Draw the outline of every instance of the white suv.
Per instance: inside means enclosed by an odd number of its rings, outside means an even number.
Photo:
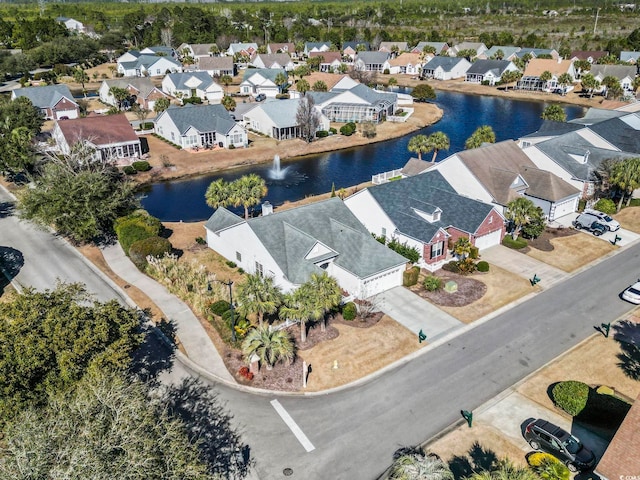
[[[614,232],[620,229],[620,224],[615,220],[608,215],[600,211],[591,209],[585,209],[583,214],[587,214],[596,217],[598,220],[598,222],[605,226],[609,231]]]

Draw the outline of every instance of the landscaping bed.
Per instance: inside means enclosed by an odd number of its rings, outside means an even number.
[[[452,272],[448,272],[443,270],[439,270],[432,274],[425,270],[423,270],[416,285],[409,287],[411,291],[439,306],[460,307],[468,305],[483,297],[487,290],[487,286],[481,281],[473,277],[480,274],[466,276]],[[426,275],[432,275],[441,278],[443,287],[447,282],[452,281],[456,282],[457,286],[457,291],[452,293],[447,292],[442,288],[432,291],[426,290],[422,284]]]
[[[522,250],[523,253],[527,253],[532,248],[542,251],[547,252],[553,251],[555,247],[551,241],[553,239],[566,237],[574,235],[578,233],[575,229],[561,227],[557,228],[546,227],[543,233],[538,237],[534,239],[527,239],[528,247]]]

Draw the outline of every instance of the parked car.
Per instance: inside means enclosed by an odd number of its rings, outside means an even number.
[[[622,299],[634,304],[640,304],[640,278],[638,281],[623,291],[622,295]]]
[[[584,214],[592,215],[598,219],[598,222],[605,226],[610,231],[614,232],[620,229],[620,224],[615,220],[608,215],[600,211],[591,209],[585,209],[583,213]]]
[[[566,464],[569,469],[574,472],[587,470],[593,468],[596,463],[596,458],[593,452],[585,447],[577,438],[559,427],[543,419],[535,419],[526,426],[524,436],[530,445],[535,450],[541,450],[551,454]]]
[[[259,93],[255,98],[255,99],[257,102],[261,102],[265,100],[266,99],[266,95],[263,93]]]
[[[592,215],[583,213],[579,215],[573,223],[573,225],[577,230],[584,229],[590,231],[593,235],[597,236],[601,235],[607,231],[607,227],[599,223],[598,219]]]

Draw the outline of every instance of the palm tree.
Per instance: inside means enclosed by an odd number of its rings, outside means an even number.
[[[246,360],[249,361],[253,355],[257,355],[260,360],[260,363],[266,365],[267,370],[271,370],[277,361],[285,361],[290,364],[295,359],[295,346],[286,330],[270,330],[269,328],[259,327],[250,330],[242,343],[241,349]]]
[[[540,117],[545,120],[550,120],[560,122],[566,121],[566,114],[564,110],[559,104],[553,104],[546,107]]]
[[[225,93],[227,93],[228,87],[232,82],[233,80],[231,76],[226,74],[221,76],[220,76],[219,80],[225,87]]]
[[[76,82],[81,84],[82,90],[83,90],[83,94],[86,96],[85,86],[85,82],[89,82],[89,77],[85,71],[81,67],[77,67],[73,72],[73,77]]]
[[[436,132],[428,136],[427,142],[428,150],[429,151],[433,150],[434,153],[432,158],[431,163],[435,163],[437,155],[440,150],[448,150],[450,146],[450,141],[448,136],[443,132]]]
[[[311,88],[307,80],[301,79],[299,79],[296,83],[296,87],[299,93],[303,96],[304,96],[306,92],[310,90]]]
[[[558,78],[558,83],[562,88],[562,96],[566,95],[565,87],[573,83],[573,79],[570,74],[566,73],[562,73]]]
[[[129,99],[129,91],[124,88],[113,86],[109,88],[109,92],[115,99],[118,105],[118,109],[121,110],[125,101]]]
[[[427,143],[428,139],[426,135],[419,134],[421,135],[416,135],[411,138],[408,144],[408,151],[413,153],[417,153],[419,160],[422,160],[422,154],[428,152]]]
[[[210,184],[205,194],[206,204],[213,208],[226,207],[232,203],[231,198],[231,185],[223,179],[217,179]]]
[[[225,94],[222,99],[221,103],[226,110],[229,111],[233,111],[236,107],[236,102],[233,97],[230,96]]]
[[[507,209],[505,213],[505,218],[513,223],[513,228],[512,237],[514,240],[518,238],[523,226],[529,223],[536,207],[531,200],[523,197],[516,198],[507,204]]]
[[[231,183],[231,199],[232,203],[235,207],[242,205],[245,211],[245,219],[249,219],[249,207],[259,204],[262,199],[267,193],[267,187],[264,179],[256,174],[248,174]]]
[[[544,458],[539,466],[533,468],[536,473],[544,480],[570,480],[570,471],[560,460],[553,458]]]
[[[481,146],[485,143],[495,143],[496,139],[495,133],[490,125],[484,125],[477,128],[470,137],[466,140],[465,145],[465,149],[470,149],[477,148]]]
[[[494,480],[539,480],[539,478],[533,471],[526,467],[519,467],[514,465],[507,459],[501,460],[497,469],[491,472],[491,478]],[[481,480],[475,478],[475,474],[468,478],[471,480]]]
[[[617,208],[618,213],[621,210],[623,201],[626,195],[628,195],[627,206],[629,205],[633,191],[634,190],[640,187],[640,157],[620,161],[614,165],[611,172],[610,182],[621,190],[622,194],[618,203]]]
[[[581,76],[581,85],[583,90],[588,90],[591,99],[593,96],[594,90],[600,86],[600,83],[592,74],[588,73]]]
[[[252,313],[256,313],[258,317],[260,327],[262,327],[264,314],[271,314],[275,313],[282,302],[282,295],[279,288],[274,283],[273,277],[269,276],[262,276],[256,273],[246,275],[242,282],[237,285],[236,292],[236,296],[239,302],[238,311],[241,315],[246,316]]]
[[[470,255],[472,247],[473,246],[470,241],[468,237],[460,237],[455,243],[453,248],[455,254],[460,257],[464,260]]]
[[[413,449],[397,457],[392,465],[389,477],[390,480],[453,480],[454,476],[448,466],[440,459],[433,455],[427,455],[420,449]]]
[[[342,299],[341,289],[336,280],[325,272],[321,274],[312,273],[310,278],[305,284],[307,291],[312,294],[310,300],[314,303],[316,311],[320,313],[321,327],[321,331],[325,331],[326,325],[325,321],[326,313],[333,308],[339,305]]]
[[[545,83],[545,89],[547,85],[547,84],[552,78],[553,76],[551,72],[549,71],[544,71],[540,74],[539,78],[541,81]]]
[[[284,302],[279,311],[279,315],[281,319],[292,319],[300,321],[301,329],[301,342],[306,342],[307,335],[306,328],[306,322],[313,318],[318,318],[318,315],[309,301],[307,293],[307,289],[300,287],[291,293],[284,295]]]
[[[281,72],[276,75],[274,82],[277,85],[279,89],[279,93],[282,93],[287,83],[287,78],[285,74]]]

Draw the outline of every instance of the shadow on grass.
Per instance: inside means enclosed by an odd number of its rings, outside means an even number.
[[[163,372],[171,369],[175,360],[175,354],[176,348],[175,344],[169,344],[161,339],[158,332],[152,327],[144,325],[142,331],[144,339],[139,348],[134,352],[131,370],[133,374],[152,385],[158,385],[158,376]],[[164,320],[157,326],[168,339],[174,342],[175,334],[175,326],[171,323]]]
[[[618,342],[621,351],[617,356],[619,361],[617,366],[621,368],[624,374],[628,377],[635,380],[640,380],[640,325],[627,319],[612,326],[613,334],[613,339]]]
[[[449,467],[454,476],[455,480],[460,480],[470,476],[476,473],[485,471],[490,472],[496,469],[498,465],[498,459],[494,451],[485,449],[476,441],[465,456],[454,456],[449,462]]]

